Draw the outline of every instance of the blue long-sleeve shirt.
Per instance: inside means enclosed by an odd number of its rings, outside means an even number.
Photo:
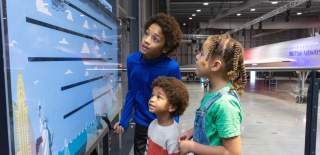
[[[143,58],[143,54],[138,51],[128,56],[127,61],[128,91],[126,97],[124,106],[121,115],[120,125],[125,128],[129,127],[128,126],[128,122],[130,118],[133,109],[135,110],[134,115],[134,119],[135,123],[146,127],[157,117],[153,113],[149,112],[148,106],[148,102],[150,98],[152,93],[152,89],[151,87],[153,80],[160,76],[168,76],[175,77],[180,80],[181,79],[181,75],[180,71],[179,66],[176,61],[172,60],[164,54],[163,54],[157,58],[149,60]]]

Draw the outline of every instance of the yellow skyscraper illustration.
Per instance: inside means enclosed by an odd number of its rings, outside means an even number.
[[[25,93],[23,77],[21,70],[18,74],[17,85],[17,100],[15,112],[15,124],[16,130],[15,128],[16,135],[17,145],[16,152],[17,150],[17,155],[32,155],[32,144],[30,132],[30,125],[29,121],[28,108],[25,101]]]

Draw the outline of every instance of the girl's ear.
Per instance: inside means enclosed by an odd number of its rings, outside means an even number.
[[[212,60],[210,64],[210,70],[213,71],[217,71],[221,69],[222,68],[222,64],[221,60],[217,59],[213,60]]]

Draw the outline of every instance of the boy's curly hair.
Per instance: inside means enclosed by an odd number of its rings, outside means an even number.
[[[162,13],[150,18],[146,23],[144,27],[144,31],[146,31],[151,25],[155,23],[159,25],[160,26],[165,37],[165,43],[164,47],[167,48],[168,51],[166,53],[167,55],[172,52],[178,47],[182,37],[182,32],[178,23],[175,19],[175,18],[169,15]]]
[[[153,81],[152,86],[152,88],[156,87],[160,87],[164,92],[166,95],[168,100],[168,104],[169,104],[176,108],[174,112],[171,113],[171,116],[179,116],[183,114],[183,113],[186,109],[188,105],[189,99],[189,95],[187,89],[183,83],[179,80],[173,77],[167,77],[161,76],[159,77]]]

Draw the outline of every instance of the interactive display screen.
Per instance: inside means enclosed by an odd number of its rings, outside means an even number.
[[[244,54],[245,64],[249,66],[253,66],[258,69],[260,67],[265,67],[277,69],[285,68],[290,69],[315,69],[320,68],[320,36],[314,36],[312,37],[283,42],[267,45],[262,46],[249,49],[246,49]]]
[[[112,120],[119,111],[119,104],[117,95],[119,91],[118,58],[119,53],[117,32],[118,26],[117,22],[112,15],[112,7],[109,3],[106,10],[98,6],[105,5],[106,1],[102,4],[96,4],[100,1],[80,0],[30,0],[26,1],[16,0],[7,0],[4,4],[6,10],[7,48],[6,59],[9,65],[6,69],[10,77],[7,84],[9,88],[10,111],[12,135],[13,153],[20,155],[34,155],[41,154],[45,155],[58,154],[84,154],[106,127],[107,118]]]

